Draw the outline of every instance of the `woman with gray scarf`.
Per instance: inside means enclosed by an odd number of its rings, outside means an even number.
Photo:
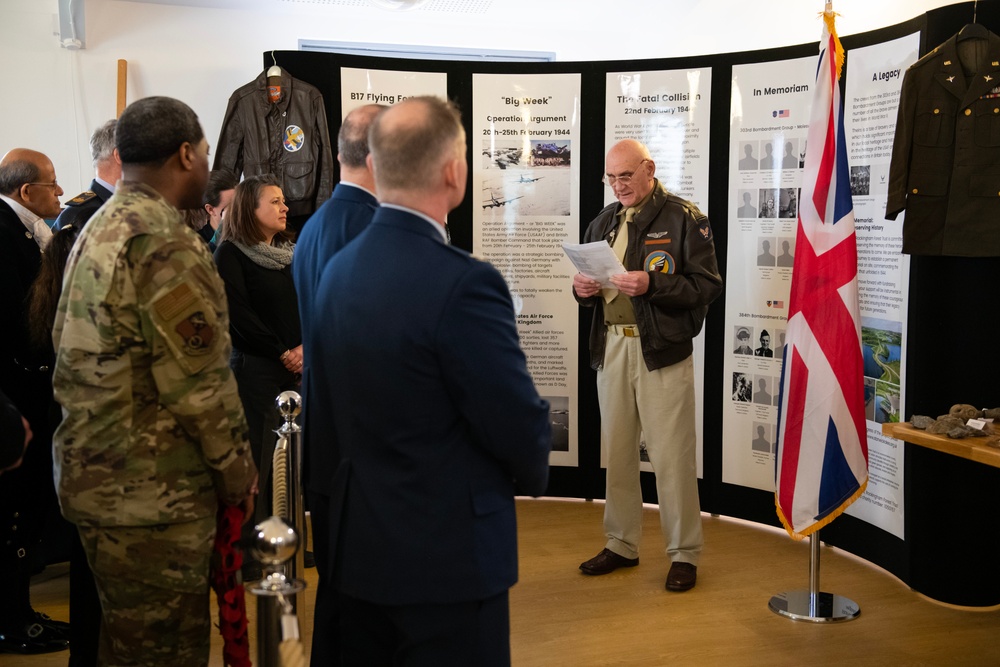
[[[294,245],[286,231],[287,208],[279,182],[273,175],[249,177],[238,185],[221,233],[221,242],[213,255],[224,283],[228,300],[233,351],[231,362],[249,427],[249,438],[260,476],[260,491],[254,521],[248,522],[249,527],[271,515],[271,461],[276,440],[274,430],[281,424],[274,400],[281,391],[299,389],[302,366],[302,342],[297,300],[290,267]],[[256,574],[253,567],[243,570],[249,575]]]

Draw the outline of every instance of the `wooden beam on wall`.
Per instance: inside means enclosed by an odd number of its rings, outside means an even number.
[[[126,105],[127,101],[126,93],[127,89],[127,61],[123,59],[118,59],[117,90],[117,98],[116,117],[120,116]]]

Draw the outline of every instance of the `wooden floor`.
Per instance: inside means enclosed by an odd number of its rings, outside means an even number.
[[[853,599],[862,609],[858,620],[819,624],[792,621],[770,612],[766,603],[775,593],[808,588],[809,542],[795,543],[782,532],[750,523],[703,515],[706,543],[696,588],[681,594],[663,590],[667,568],[655,508],[645,511],[641,566],[598,577],[582,576],[577,565],[603,548],[602,503],[541,499],[518,501],[521,580],[511,591],[511,642],[514,665],[522,667],[580,666],[741,665],[1000,665],[1000,608],[977,610],[947,606],[927,600],[884,571],[835,548],[821,548],[821,589]],[[34,607],[58,619],[68,617],[68,577],[66,566],[51,566],[32,587]],[[66,665],[67,653],[28,657],[0,655],[0,666],[43,667]],[[315,570],[307,570],[306,610],[299,612],[306,651],[312,634],[311,613],[315,591]],[[212,667],[222,667],[220,638],[213,638]]]

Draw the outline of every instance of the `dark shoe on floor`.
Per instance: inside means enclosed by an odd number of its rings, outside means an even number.
[[[36,623],[53,632],[53,636],[63,639],[69,640],[70,636],[70,624],[66,622],[56,620],[41,612],[33,611],[33,615],[31,622]]]
[[[629,559],[617,554],[605,548],[595,557],[581,564],[579,568],[584,574],[593,575],[601,575],[609,573],[621,567],[633,567],[639,564],[639,558]]]
[[[44,626],[39,623],[31,622],[16,628],[0,631],[0,653],[37,654],[48,653],[66,650],[69,648],[69,643],[66,639],[59,636],[51,629]]]
[[[697,566],[684,562],[676,562],[672,564],[667,577],[665,586],[667,590],[678,592],[687,591],[694,587],[696,583],[697,573]]]

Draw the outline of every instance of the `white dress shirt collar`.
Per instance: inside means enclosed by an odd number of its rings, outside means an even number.
[[[30,235],[35,241],[39,248],[44,251],[48,243],[52,236],[52,232],[47,222],[42,218],[38,216],[15,200],[0,193],[0,199],[7,203],[16,214]]]

